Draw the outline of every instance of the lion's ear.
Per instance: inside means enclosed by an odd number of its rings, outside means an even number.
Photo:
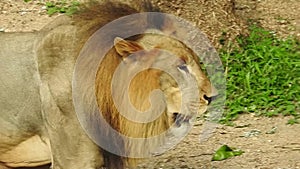
[[[125,40],[119,37],[116,37],[114,40],[114,46],[118,54],[124,59],[131,54],[143,49],[138,43],[131,41]]]

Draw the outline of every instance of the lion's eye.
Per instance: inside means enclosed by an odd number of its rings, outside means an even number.
[[[188,72],[188,69],[186,64],[182,64],[178,66],[179,69],[184,71],[187,72]]]

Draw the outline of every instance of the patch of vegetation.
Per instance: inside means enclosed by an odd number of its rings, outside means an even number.
[[[227,85],[226,111],[224,116],[221,120],[222,123],[230,124],[230,122],[238,117],[238,114],[245,113],[255,113],[258,115],[273,116],[281,114],[295,116],[287,123],[294,124],[300,117],[300,91],[300,42],[292,38],[284,39],[280,39],[270,32],[254,25],[250,29],[250,34],[247,36],[242,36],[237,39],[239,46],[229,51],[221,50],[220,55],[225,66]]]
[[[293,118],[293,119],[288,120],[287,124],[293,125],[294,124],[299,124],[299,120],[297,118]]]
[[[226,159],[229,158],[236,156],[238,156],[244,153],[244,151],[238,149],[232,148],[226,145],[221,146],[216,152],[215,152],[213,156],[212,161],[221,161]]]
[[[52,15],[56,13],[65,13],[67,15],[71,15],[78,11],[80,3],[77,1],[73,1],[70,3],[65,2],[67,1],[61,1],[59,2],[46,2],[46,6],[47,14],[51,16]]]

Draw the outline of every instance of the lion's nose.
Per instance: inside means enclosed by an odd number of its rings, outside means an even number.
[[[217,95],[209,97],[206,95],[202,96],[204,97],[204,99],[208,101],[208,105],[209,104],[218,97],[217,96]]]

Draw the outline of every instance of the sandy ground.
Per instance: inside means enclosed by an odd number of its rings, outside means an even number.
[[[236,127],[225,126],[216,124],[216,129],[212,132],[212,136],[205,141],[200,141],[200,136],[208,129],[203,129],[203,121],[198,121],[196,126],[192,129],[189,135],[179,144],[171,150],[160,156],[147,160],[137,168],[169,169],[173,168],[218,169],[239,169],[243,168],[248,169],[296,169],[300,168],[300,125],[287,125],[287,120],[292,117],[275,117],[271,118],[261,117],[255,117],[251,114],[243,115],[235,121]],[[275,32],[282,37],[286,37],[291,35],[300,38],[300,0],[237,0],[234,6],[234,13],[243,20],[254,19],[260,22],[262,26]],[[55,19],[59,15],[47,16],[43,0],[25,3],[21,0],[16,1],[12,0],[0,0],[0,32],[12,32],[37,31]],[[193,0],[186,4],[179,0],[174,1],[166,1],[152,0],[167,12],[171,12],[190,20],[198,26],[205,25],[193,13],[196,6],[191,3],[201,3],[201,0],[195,1]],[[225,144],[242,150],[246,152],[240,156],[234,157],[223,161],[211,162],[212,155],[220,146]],[[216,46],[219,33],[208,32],[209,27],[205,27],[206,33]],[[245,137],[249,132],[257,133],[257,135]],[[236,23],[237,33],[239,24],[235,19],[231,23]],[[227,25],[216,23],[215,27]],[[275,132],[272,134],[268,134],[273,128]]]
[[[278,117],[274,118],[256,117],[250,114],[241,116],[236,122],[236,127],[233,127],[218,125],[213,134],[207,141],[200,141],[200,137],[204,131],[202,125],[196,126],[192,129],[190,134],[179,144],[174,149],[169,151],[163,155],[149,160],[146,164],[140,166],[143,168],[155,168],[169,169],[173,168],[214,169],[286,169],[296,169],[300,168],[300,125],[285,125],[289,117]],[[221,146],[226,144],[226,145],[233,147],[243,150],[245,153],[240,156],[238,156],[222,161],[211,161],[213,153]],[[274,134],[268,134],[273,128],[276,129]],[[248,133],[255,133],[255,131],[260,134],[249,136]]]
[[[265,29],[271,30],[279,36],[282,37],[292,36],[300,38],[300,0],[236,0],[236,13],[241,17],[245,19],[253,19],[260,23],[262,27],[267,28]]]

